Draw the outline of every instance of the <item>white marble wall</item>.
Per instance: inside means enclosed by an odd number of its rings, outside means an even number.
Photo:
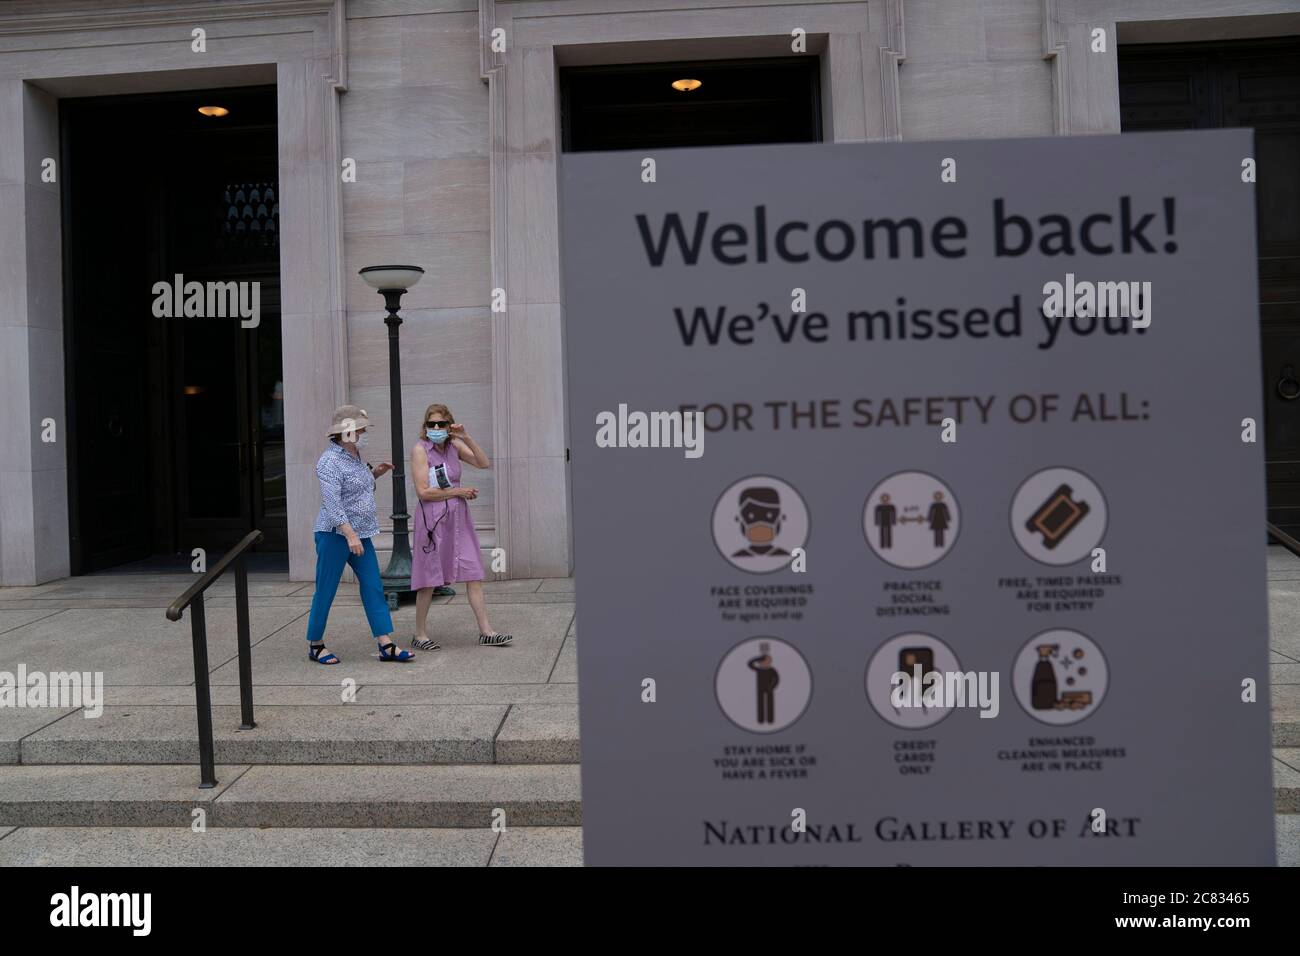
[[[392,460],[388,344],[382,298],[355,274],[363,266],[395,261],[423,266],[426,277],[404,297],[401,333],[403,435],[408,451],[428,403],[446,403],[486,451],[493,456],[490,294],[488,93],[480,76],[477,0],[429,0],[417,3],[354,2],[347,5],[349,90],[341,99],[341,154],[357,161],[357,182],[343,184],[349,394],[376,422],[368,452],[373,460]],[[494,474],[466,468],[464,481],[480,490],[470,509],[487,546],[495,537]],[[391,479],[384,479],[378,491],[382,529],[391,530]],[[417,501],[407,475],[408,511]],[[386,533],[378,541],[381,551],[389,547]]]
[[[1043,57],[1042,26],[1044,0],[980,0],[976,2],[953,2],[949,0],[903,0],[906,58],[899,71],[903,139],[945,139],[1050,135],[1053,131],[1052,77],[1049,64]]]
[[[564,574],[570,568],[560,332],[563,320],[556,249],[556,61],[569,55],[591,62],[678,58],[676,44],[689,43],[691,57],[754,55],[764,43],[781,44],[793,23],[820,37],[829,138],[841,141],[1047,135],[1118,130],[1115,42],[1207,39],[1297,32],[1300,0],[753,0],[291,0],[140,4],[132,0],[13,0],[0,6],[0,405],[28,427],[0,461],[0,584],[31,584],[67,573],[66,446],[42,444],[38,424],[48,413],[62,422],[63,400],[57,186],[39,183],[34,157],[51,153],[57,97],[216,85],[230,68],[228,82],[252,82],[251,71],[273,63],[280,96],[281,173],[286,207],[283,261],[292,576],[309,580],[314,559],[306,532],[319,504],[312,468],[332,406],[346,398],[368,409],[375,421],[371,458],[392,460],[388,401],[388,350],[381,298],[356,276],[362,266],[392,261],[421,265],[427,277],[405,297],[402,358],[404,439],[409,448],[426,404],[446,402],[496,461],[494,473],[467,475],[481,493],[471,507],[485,546],[506,545],[513,575]],[[197,21],[208,25],[213,49],[200,61],[190,53],[186,36]],[[488,53],[482,33],[499,24],[509,35],[506,55]],[[1087,50],[1087,36],[1097,25],[1109,30],[1110,49],[1101,57]],[[500,283],[510,295],[506,314],[490,313],[491,288]],[[342,157],[357,161],[357,182],[336,182]],[[390,482],[380,488],[381,525],[390,528]]]

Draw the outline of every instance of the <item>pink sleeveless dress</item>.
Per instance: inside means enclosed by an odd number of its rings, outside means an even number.
[[[411,545],[412,557],[411,585],[413,590],[455,583],[483,580],[484,574],[479,541],[470,515],[469,502],[462,498],[453,498],[442,501],[422,501],[416,497]],[[461,464],[457,448],[449,438],[441,447],[426,439],[422,439],[430,470],[429,487],[439,486],[433,471],[438,464],[445,464],[448,479],[453,487],[461,486]]]

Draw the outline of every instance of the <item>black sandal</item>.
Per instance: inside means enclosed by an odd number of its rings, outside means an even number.
[[[396,645],[392,642],[379,645],[379,660],[387,662],[408,662],[415,659],[415,655],[405,649],[395,655]]]
[[[328,652],[324,644],[321,644],[309,644],[309,659],[317,663],[324,665],[334,665],[342,662],[333,653]]]

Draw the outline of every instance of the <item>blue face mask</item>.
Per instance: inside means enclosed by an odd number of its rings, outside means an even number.
[[[426,434],[430,441],[437,443],[441,443],[447,440],[448,435],[448,431],[444,429],[427,429]]]

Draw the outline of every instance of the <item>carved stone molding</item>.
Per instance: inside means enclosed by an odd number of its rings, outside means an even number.
[[[884,41],[880,47],[880,77],[883,119],[886,138],[890,140],[902,140],[901,116],[901,99],[899,83],[899,67],[906,57],[903,0],[883,0],[885,32]]]
[[[105,3],[88,0],[18,0],[0,5],[0,35],[25,35],[127,28],[145,26],[312,15],[329,12],[341,19],[345,0],[226,0],[222,3],[211,0],[160,0],[148,3],[113,2]]]
[[[506,194],[505,71],[505,54],[492,51],[492,33],[498,26],[495,0],[479,0],[480,46],[480,74],[488,88],[489,134],[490,269],[492,289],[508,290],[507,269],[508,204]],[[502,463],[510,458],[510,421],[507,391],[501,386],[510,381],[511,361],[508,330],[508,312],[491,312],[492,405],[494,456]],[[497,546],[510,556],[511,468],[501,467],[494,470],[494,520]]]
[[[1042,0],[1042,37],[1044,58],[1050,61],[1052,71],[1054,131],[1058,134],[1069,134],[1069,129],[1067,93],[1068,87],[1067,79],[1068,61],[1065,42],[1057,17],[1057,0]]]

